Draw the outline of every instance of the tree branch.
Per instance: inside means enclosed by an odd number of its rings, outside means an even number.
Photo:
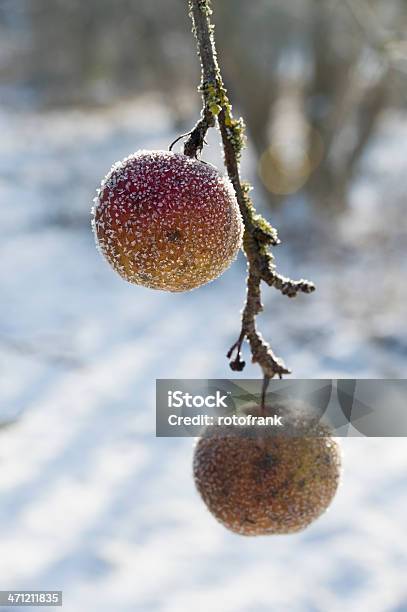
[[[281,376],[290,372],[282,360],[275,356],[270,346],[262,337],[256,326],[256,318],[263,308],[261,300],[261,281],[292,298],[300,292],[309,293],[315,290],[314,284],[306,280],[294,281],[276,273],[273,256],[269,251],[269,247],[280,243],[275,229],[256,212],[249,194],[251,187],[241,180],[239,167],[241,152],[245,144],[244,125],[243,120],[234,118],[218,64],[214,36],[214,27],[209,20],[212,13],[210,0],[188,0],[202,71],[202,78],[200,88],[203,98],[203,107],[200,119],[192,131],[184,147],[184,153],[190,156],[196,156],[202,150],[207,130],[214,125],[217,119],[223,145],[225,166],[230,180],[234,188],[244,224],[243,248],[248,262],[247,293],[245,305],[243,309],[241,331],[238,339],[227,354],[232,370],[242,370],[246,364],[241,358],[241,350],[243,342],[247,338],[252,354],[252,361],[259,364],[265,378],[269,379],[276,375]]]

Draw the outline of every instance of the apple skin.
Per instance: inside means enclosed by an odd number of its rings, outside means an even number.
[[[187,291],[201,286],[219,277],[230,265],[236,257],[242,243],[243,223],[232,185],[228,179],[224,177],[211,165],[185,155],[166,151],[138,151],[114,165],[103,181],[94,202],[92,225],[99,250],[118,274],[127,281],[150,288],[176,292]]]
[[[329,506],[338,488],[341,472],[341,455],[339,445],[330,434],[331,430],[324,425],[314,423],[306,417],[292,416],[285,406],[266,407],[266,415],[281,414],[286,424],[285,434],[275,433],[263,426],[214,425],[207,426],[195,447],[193,465],[194,480],[198,491],[209,511],[224,527],[237,534],[249,536],[296,533],[304,529],[319,517]],[[253,407],[245,413],[257,416],[262,414],[258,407]]]

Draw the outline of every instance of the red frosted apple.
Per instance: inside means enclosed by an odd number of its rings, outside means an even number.
[[[212,166],[196,159],[180,154],[164,151],[139,151],[114,165],[103,181],[95,201],[92,223],[97,243],[102,253],[114,269],[127,281],[151,288],[177,292],[193,289],[211,281],[223,273],[235,258],[241,245],[243,230],[242,219],[231,183]]]

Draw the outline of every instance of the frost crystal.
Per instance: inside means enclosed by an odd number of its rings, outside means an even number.
[[[166,151],[139,151],[119,162],[115,163],[103,181],[95,199],[95,206],[92,210],[92,225],[99,249],[111,265],[125,280],[151,288],[173,291],[184,291],[198,287],[216,278],[226,270],[235,258],[241,245],[243,230],[242,220],[232,185],[228,179],[221,176],[214,167],[187,156]]]

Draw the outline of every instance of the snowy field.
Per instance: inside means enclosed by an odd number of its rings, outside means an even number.
[[[95,249],[89,223],[89,211],[96,186],[112,162],[138,148],[166,148],[174,136],[168,118],[152,103],[147,116],[141,104],[103,112],[60,111],[40,115],[0,113],[0,271],[1,293],[0,344],[0,589],[63,589],[66,612],[207,612],[363,612],[407,612],[407,453],[404,439],[343,439],[344,475],[341,488],[328,513],[301,535],[247,539],[228,533],[208,514],[195,491],[191,475],[192,439],[155,439],[155,378],[232,378],[224,354],[237,336],[244,289],[244,261],[242,256],[219,281],[188,294],[165,294],[127,285],[109,269]],[[407,121],[394,116],[384,122],[352,191],[352,206],[334,230],[316,221],[300,202],[291,202],[274,215],[284,244],[275,251],[281,273],[315,279],[319,292],[290,301],[267,290],[267,309],[261,320],[262,331],[298,377],[405,377],[407,361],[406,301],[407,157],[399,144],[407,141]],[[210,160],[219,159],[219,146],[212,144]],[[256,368],[249,365],[243,375],[259,376]]]

